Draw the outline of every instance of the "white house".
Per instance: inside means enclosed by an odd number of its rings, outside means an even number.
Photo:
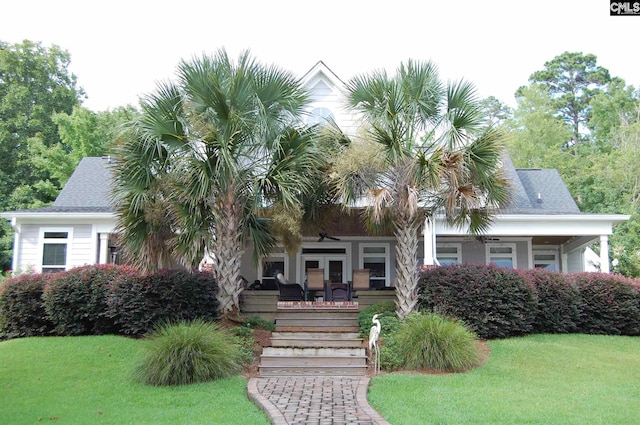
[[[600,243],[599,267],[602,272],[609,272],[608,241],[615,224],[630,219],[628,215],[606,214],[585,214],[580,211],[556,170],[544,169],[515,169],[508,155],[504,160],[504,168],[512,188],[512,202],[498,213],[490,230],[480,238],[472,237],[458,229],[451,228],[436,218],[435,223],[425,223],[420,255],[422,262],[429,264],[437,260],[440,264],[461,263],[493,263],[503,266],[523,269],[546,268],[564,272],[585,271],[584,251],[591,244]],[[48,207],[30,210],[5,212],[0,215],[10,221],[15,231],[13,266],[14,271],[56,271],[83,265],[114,262],[117,247],[114,242],[115,217],[109,195],[112,178],[108,158],[91,157],[83,159],[54,203]],[[332,223],[326,224],[317,233],[306,235],[300,250],[292,255],[281,249],[254,267],[249,248],[243,262],[243,276],[250,281],[272,279],[278,271],[292,281],[303,282],[307,268],[319,268],[324,270],[326,280],[337,282],[351,281],[353,269],[369,269],[371,287],[389,287],[394,280],[395,242],[393,236],[369,236],[361,225],[343,217],[337,217]],[[312,94],[307,120],[311,123],[331,117],[346,133],[353,133],[357,127],[357,119],[342,107],[344,84],[323,62],[319,62],[301,79]]]

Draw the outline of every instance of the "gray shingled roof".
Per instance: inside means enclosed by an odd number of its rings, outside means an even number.
[[[512,194],[510,203],[499,212],[505,214],[539,214],[543,215],[558,214],[580,214],[580,211],[557,171],[552,169],[516,169],[509,156],[505,155],[503,162],[505,177],[509,180],[512,187]],[[54,212],[65,213],[103,213],[114,212],[110,196],[112,177],[109,158],[87,157],[82,160],[54,203],[50,206],[28,211],[48,213]]]
[[[101,157],[84,157],[52,205],[36,209],[24,210],[33,213],[103,213],[113,212],[110,193],[111,192],[112,174],[110,170],[110,159]]]
[[[60,193],[52,206],[56,208],[86,208],[100,210],[112,210],[111,199],[110,194],[111,190],[112,174],[110,170],[110,161],[108,158],[96,157],[84,157]]]
[[[511,202],[500,212],[507,214],[541,214],[545,215],[556,214],[580,214],[580,210],[568,190],[557,170],[553,169],[516,169],[508,155],[506,155],[503,164],[505,176],[510,182],[512,189]]]

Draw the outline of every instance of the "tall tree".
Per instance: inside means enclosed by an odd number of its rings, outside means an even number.
[[[517,106],[512,118],[505,122],[511,133],[506,143],[513,161],[516,167],[527,168],[564,168],[569,166],[570,159],[563,146],[571,137],[572,132],[570,126],[557,116],[553,105],[553,101],[544,87],[538,84],[534,84],[519,89],[516,97]]]
[[[571,126],[573,134],[570,145],[575,146],[587,138],[585,133],[591,112],[590,102],[593,97],[602,90],[610,80],[609,70],[597,65],[597,57],[592,54],[585,54],[577,52],[564,52],[564,53],[545,63],[544,70],[534,72],[529,78],[530,83],[543,85],[554,100],[554,106],[561,118]]]
[[[53,120],[54,113],[71,113],[74,106],[78,105],[84,94],[82,89],[78,88],[76,78],[68,69],[70,61],[69,53],[55,45],[48,48],[27,40],[21,43],[11,44],[0,41],[0,210],[6,210],[17,206],[10,200],[13,191],[23,185],[32,185],[41,180],[47,180],[48,177],[32,167],[29,160],[28,141],[33,138],[39,138],[46,147],[60,141],[56,125]],[[45,191],[45,198],[41,202],[48,202],[53,199]]]
[[[129,252],[138,263],[150,267],[157,267],[159,258],[171,260],[167,253],[191,267],[201,259],[205,250],[211,254],[218,283],[220,307],[223,314],[229,315],[238,309],[241,289],[240,262],[247,241],[251,240],[257,256],[267,254],[276,242],[263,209],[271,205],[297,212],[300,207],[300,195],[311,190],[321,152],[316,150],[312,133],[296,127],[307,100],[307,95],[293,75],[278,68],[265,66],[254,60],[248,52],[242,53],[234,64],[223,49],[213,56],[206,55],[180,64],[177,72],[178,83],[163,83],[142,101],[142,117],[131,126],[129,136],[119,147],[116,192],[119,207],[118,220]]]
[[[58,129],[60,142],[47,145],[39,138],[33,138],[28,141],[28,146],[31,157],[30,161],[33,167],[53,179],[58,188],[62,188],[77,166],[82,158],[90,156],[101,156],[109,154],[116,139],[126,123],[132,121],[137,117],[139,112],[132,106],[122,107],[96,113],[83,107],[75,106],[71,114],[63,113],[55,113],[52,118]]]
[[[382,223],[386,218],[391,220],[397,241],[396,254],[396,277],[397,315],[403,319],[414,309],[417,301],[417,259],[419,231],[426,217],[442,211],[450,224],[467,228],[475,234],[484,230],[491,224],[491,210],[506,201],[508,193],[507,185],[500,168],[502,133],[491,127],[483,117],[473,86],[465,82],[450,83],[445,86],[438,77],[436,67],[430,62],[416,62],[411,60],[400,65],[395,75],[390,76],[384,71],[354,78],[348,85],[348,104],[362,114],[367,126],[364,139],[351,144],[350,148],[370,153],[361,155],[344,154],[333,175],[339,199],[347,206],[352,206],[365,195],[370,201],[369,212],[374,223]],[[361,157],[359,161],[350,161],[354,157]]]

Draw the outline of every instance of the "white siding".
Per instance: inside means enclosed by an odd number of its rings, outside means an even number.
[[[39,258],[40,252],[38,239],[39,239],[40,226],[36,225],[24,225],[21,227],[20,242],[20,249],[18,267],[17,272],[35,271],[41,265],[42,259]]]
[[[70,267],[76,267],[96,263],[96,259],[95,257],[97,242],[93,237],[92,230],[92,226],[87,224],[88,225],[73,225],[73,238],[68,256],[67,263]]]
[[[67,264],[68,268],[76,267],[96,263],[97,247],[97,237],[91,224],[81,224],[57,226],[48,224],[46,225],[26,224],[21,226],[19,252],[15,253],[18,257],[18,267],[17,272],[40,271],[42,264],[42,247],[43,241],[39,239],[43,229],[49,230],[58,228],[71,230],[72,239],[67,249]]]

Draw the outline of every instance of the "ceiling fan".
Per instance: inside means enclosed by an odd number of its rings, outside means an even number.
[[[318,242],[322,242],[324,239],[328,239],[336,241],[340,241],[340,239],[335,237],[330,236],[325,232],[320,232],[319,234],[320,238],[319,236]]]
[[[496,242],[500,241],[500,238],[491,237],[483,236],[479,236],[475,239],[479,242],[484,244],[488,242]]]

